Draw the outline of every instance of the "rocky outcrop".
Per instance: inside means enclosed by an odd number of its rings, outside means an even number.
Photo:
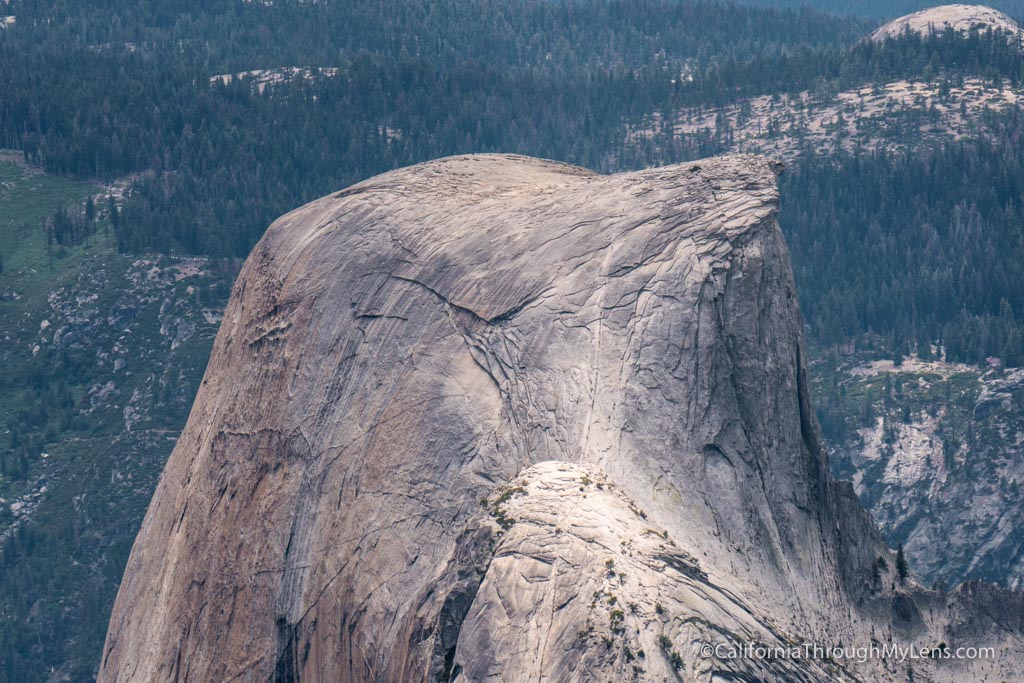
[[[1024,103],[1024,88],[1006,84],[1001,88],[993,87],[982,78],[966,77],[955,83],[897,80],[884,84],[863,85],[838,92],[823,102],[810,91],[750,97],[739,103],[712,108],[694,107],[677,112],[673,133],[694,145],[728,129],[729,135],[717,142],[730,152],[756,153],[796,162],[809,150],[822,155],[831,155],[840,150],[846,153],[884,151],[895,154],[911,154],[922,148],[974,135],[988,136],[994,132],[991,113],[1014,110]],[[627,137],[628,145],[650,145],[656,138],[657,128],[648,122],[631,128]],[[879,134],[882,129],[899,126],[900,135]],[[929,126],[921,126],[917,123],[925,116],[929,117]]]
[[[990,7],[980,5],[951,4],[933,7],[909,14],[886,23],[871,34],[870,39],[874,41],[883,41],[890,38],[898,38],[906,32],[924,34],[941,31],[950,28],[959,32],[966,32],[975,29],[982,31],[991,30],[1003,31],[1013,36],[1019,36],[1021,31],[1017,23],[1007,15]]]
[[[252,254],[238,280],[189,422],[167,466],[127,566],[102,658],[100,681],[623,680],[906,680],[906,662],[737,658],[705,646],[904,643],[999,644],[1004,657],[993,663],[915,662],[915,675],[953,681],[967,673],[1009,679],[1022,660],[1020,613],[994,615],[988,595],[948,596],[898,584],[894,561],[848,485],[831,480],[809,396],[798,311],[786,249],[775,219],[778,201],[773,165],[757,157],[732,157],[615,176],[523,157],[486,155],[446,159],[388,173],[298,209],[276,221]]]
[[[841,408],[867,421],[831,445],[830,459],[837,476],[852,479],[861,502],[870,510],[881,531],[893,546],[902,544],[918,579],[926,585],[951,586],[975,578],[1019,589],[1024,585],[1024,471],[1024,370],[980,369],[967,365],[908,357],[897,367],[887,360],[860,362],[854,357],[842,363],[835,375],[842,397],[858,397]]]

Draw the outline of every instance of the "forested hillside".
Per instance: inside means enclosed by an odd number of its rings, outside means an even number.
[[[1022,56],[997,35],[909,37],[880,46],[856,42],[871,24],[813,13],[754,9],[714,2],[477,2],[242,5],[234,2],[154,4],[14,2],[10,7],[18,23],[0,35],[0,86],[7,95],[0,104],[0,140],[49,172],[77,177],[110,178],[143,171],[118,230],[119,249],[243,257],[271,219],[298,204],[384,170],[443,155],[474,151],[512,151],[564,160],[605,171],[666,163],[719,152],[727,140],[658,139],[653,147],[627,144],[626,127],[657,113],[669,119],[686,106],[732,103],[750,95],[811,90],[825,96],[843,87],[901,77],[937,78],[950,69],[1016,84],[1024,73]],[[218,74],[296,66],[309,70],[284,74],[268,87],[255,87],[249,78],[213,79]]]
[[[958,140],[909,156],[881,152],[801,159],[782,180],[787,236],[795,255],[796,278],[803,296],[803,312],[811,324],[813,337],[824,345],[841,345],[867,332],[879,335],[888,349],[901,356],[918,350],[924,359],[931,359],[931,345],[942,343],[947,359],[982,365],[992,355],[1015,367],[1024,363],[1024,329],[1019,308],[1024,300],[1024,263],[1016,256],[1024,252],[1024,120],[1019,109],[1003,118],[994,139]]]
[[[0,105],[0,140],[49,172],[84,177],[111,177],[144,170],[154,171],[152,180],[138,184],[120,235],[121,249],[244,256],[270,220],[298,204],[386,169],[463,151],[512,151],[562,159],[605,170],[622,166],[623,124],[682,99],[693,102],[755,82],[766,72],[806,69],[820,51],[836,51],[861,36],[866,24],[814,14],[662,0],[611,3],[476,0],[469,2],[401,2],[247,5],[235,2],[154,4],[14,3],[15,29],[0,35],[0,86],[7,95]],[[311,67],[311,77],[293,77],[261,92],[238,78],[226,86],[212,75],[291,66]]]
[[[877,19],[890,19],[936,5],[926,0],[752,0],[748,4],[785,8],[811,7],[817,10],[831,13]],[[1019,0],[995,0],[986,4],[1019,19],[1024,15],[1024,4]]]

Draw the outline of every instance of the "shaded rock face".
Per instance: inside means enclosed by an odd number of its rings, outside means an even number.
[[[797,306],[784,242],[778,229],[775,172],[763,158],[733,157],[610,177],[522,156],[455,157],[388,173],[296,210],[275,222],[249,259],[234,289],[194,411],[161,480],[128,564],[103,653],[100,681],[294,681],[665,680],[906,680],[903,664],[741,660],[701,656],[702,643],[863,642],[875,637],[940,639],[951,629],[974,646],[996,641],[1011,654],[984,671],[1005,677],[1021,660],[1021,617],[969,608],[962,598],[897,587],[889,573],[872,585],[872,568],[882,555],[895,565],[848,486],[831,481],[809,399]],[[965,671],[926,663],[917,669],[936,678]],[[973,596],[970,605],[999,603]]]

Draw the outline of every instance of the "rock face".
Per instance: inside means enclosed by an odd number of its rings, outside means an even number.
[[[852,480],[861,502],[870,509],[877,524],[892,544],[903,543],[916,575],[925,585],[952,585],[970,579],[980,579],[1018,589],[1024,587],[1024,467],[1024,419],[1024,369],[980,371],[977,367],[909,357],[897,368],[889,360],[857,363],[839,370],[843,396],[860,396],[873,383],[882,390],[871,404],[872,420],[831,445],[830,458],[835,474]]]
[[[906,31],[923,34],[950,28],[960,32],[966,32],[974,28],[984,31],[988,29],[1001,30],[1017,36],[1020,32],[1020,28],[1014,20],[1002,12],[983,5],[949,4],[930,8],[909,14],[886,23],[871,34],[870,39],[874,41],[883,41],[888,38],[897,38]]]
[[[898,584],[894,561],[848,485],[831,480],[809,397],[798,313],[786,249],[776,222],[778,198],[772,165],[758,157],[731,157],[611,177],[524,157],[483,155],[445,159],[382,175],[296,210],[277,221],[251,255],[237,283],[189,422],[167,466],[129,561],[111,621],[99,681],[274,681],[907,680],[906,662],[705,657],[703,645],[905,642],[1000,646],[999,660],[914,663],[915,675],[942,680],[1009,680],[1024,661],[1020,596],[977,587],[950,596]]]

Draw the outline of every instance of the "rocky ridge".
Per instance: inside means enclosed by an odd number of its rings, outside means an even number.
[[[1008,679],[1024,658],[1018,594],[998,597],[975,585],[948,596],[896,579],[893,561],[849,485],[832,480],[810,400],[799,315],[785,246],[777,225],[776,167],[757,157],[731,157],[614,176],[522,157],[483,155],[445,159],[382,175],[298,209],[277,221],[254,251],[237,282],[191,417],[161,479],[126,570],[103,652],[99,680],[502,680],[634,678],[638,680],[905,680],[904,662],[732,659],[702,654],[702,644],[915,642],[1000,646],[1004,656],[996,661],[923,661],[914,673],[932,680]]]
[[[671,127],[672,135],[682,139],[713,141],[729,153],[756,153],[791,160],[807,150],[821,155],[842,151],[866,150],[905,151],[930,143],[969,138],[985,134],[989,124],[985,115],[1012,111],[1021,106],[1024,90],[1010,85],[995,86],[980,78],[967,77],[961,83],[894,81],[881,86],[864,86],[821,98],[808,91],[797,95],[757,96],[745,102],[717,108],[707,107],[688,109],[678,113]],[[642,144],[662,133],[668,124],[661,116],[655,116],[653,120],[634,127],[627,138],[636,144]]]

